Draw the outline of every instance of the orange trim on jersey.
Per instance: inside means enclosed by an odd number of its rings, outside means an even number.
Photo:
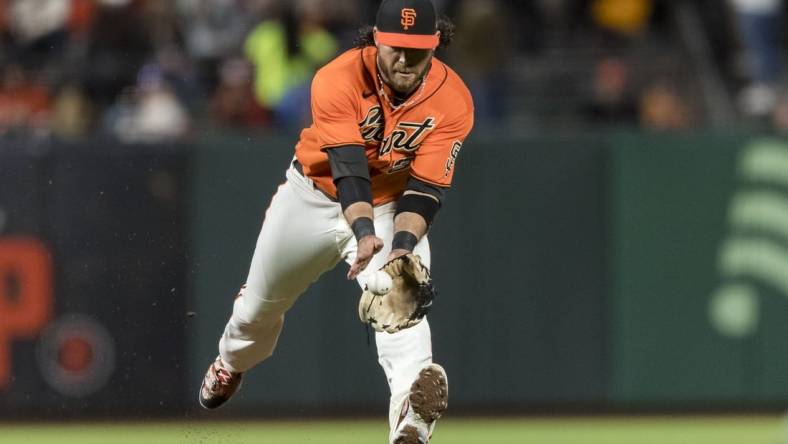
[[[417,34],[390,33],[377,31],[376,36],[376,40],[378,43],[393,47],[397,47],[421,49],[433,49],[437,47],[439,43],[439,38],[437,34],[425,35]]]

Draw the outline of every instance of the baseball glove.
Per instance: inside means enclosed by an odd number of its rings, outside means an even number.
[[[419,323],[429,311],[436,294],[428,269],[422,264],[419,255],[408,254],[393,259],[384,265],[381,270],[387,273],[392,279],[392,286],[390,292],[382,295],[377,295],[365,287],[359,303],[359,315],[362,322],[368,324],[377,331],[383,331],[393,333],[409,328]]]

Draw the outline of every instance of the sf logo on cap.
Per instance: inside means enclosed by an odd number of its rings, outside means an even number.
[[[403,8],[401,11],[401,24],[404,30],[408,30],[412,26],[415,24],[416,13],[415,9],[411,8]]]

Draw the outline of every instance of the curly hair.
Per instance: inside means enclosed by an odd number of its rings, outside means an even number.
[[[455,26],[451,19],[444,15],[437,18],[437,28],[440,33],[439,44],[437,49],[444,49],[448,47],[454,39],[455,35]],[[375,43],[373,33],[373,26],[369,25],[366,25],[359,28],[357,37],[354,41],[354,46],[357,48],[363,48],[369,46],[375,46]]]

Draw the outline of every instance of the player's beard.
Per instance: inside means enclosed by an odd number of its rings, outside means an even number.
[[[393,67],[389,70],[383,70],[378,62],[378,69],[381,74],[382,79],[392,90],[397,98],[401,99],[405,99],[416,90],[426,76],[431,66],[431,56],[430,59],[421,72],[414,72],[405,68],[399,68]]]

